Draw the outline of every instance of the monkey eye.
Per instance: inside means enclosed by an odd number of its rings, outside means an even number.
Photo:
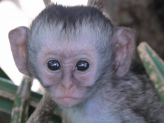
[[[89,67],[89,63],[86,61],[78,61],[76,64],[76,70],[81,71],[86,71]]]
[[[59,62],[55,60],[52,60],[48,62],[47,65],[48,68],[53,71],[59,70],[61,67],[60,63]]]

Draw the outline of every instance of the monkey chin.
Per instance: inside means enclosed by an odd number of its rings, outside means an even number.
[[[70,108],[80,103],[80,99],[78,98],[65,97],[63,98],[59,98],[57,102],[60,106],[66,108]]]

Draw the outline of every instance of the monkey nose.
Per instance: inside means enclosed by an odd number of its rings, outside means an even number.
[[[68,90],[70,90],[72,88],[73,84],[73,82],[71,81],[65,81],[62,83],[62,87]]]

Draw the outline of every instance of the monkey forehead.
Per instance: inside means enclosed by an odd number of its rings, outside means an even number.
[[[106,31],[106,33],[102,33],[100,28],[97,26],[94,27],[88,23],[84,22],[84,24],[78,28],[76,29],[70,29],[62,31],[63,23],[58,24],[58,25],[45,26],[39,27],[43,29],[41,29],[36,32],[36,33],[32,35],[36,37],[31,39],[33,39],[33,41],[31,41],[31,43],[34,41],[34,43],[30,45],[35,48],[33,48],[33,50],[38,49],[37,47],[39,46],[41,50],[39,50],[41,54],[43,53],[42,57],[43,56],[44,57],[50,54],[55,54],[55,56],[61,56],[62,59],[67,58],[76,58],[73,56],[78,56],[78,55],[84,58],[93,59],[96,61],[96,58],[98,58],[98,48],[100,49],[106,45],[106,43],[109,43],[110,33],[109,31]],[[84,55],[85,53],[85,57]]]
[[[46,42],[42,48],[42,50],[41,50],[45,56],[51,54],[55,55],[60,56],[63,58],[68,58],[76,56],[80,56],[80,57],[84,56],[90,58],[95,58],[95,50],[92,45],[88,43],[85,41],[83,41],[85,42],[81,41],[82,42],[84,43],[80,43],[75,41],[70,42],[68,41],[50,41],[50,40]]]
[[[40,29],[36,30],[33,30],[29,38],[33,40],[28,40],[32,43],[40,45],[41,43],[43,46],[48,45],[52,46],[55,45],[62,45],[59,47],[66,45],[66,46],[76,44],[75,46],[78,48],[83,47],[90,44],[94,47],[94,45],[99,44],[99,43],[102,44],[109,40],[110,36],[109,36],[110,34],[108,30],[106,30],[106,33],[104,33],[100,30],[103,30],[97,26],[93,27],[93,25],[84,21],[83,24],[78,26],[78,22],[76,25],[80,28],[76,28],[68,27],[67,28],[63,30],[63,27],[64,23],[62,23],[62,22],[57,25],[51,25],[49,26],[45,24],[38,28]]]

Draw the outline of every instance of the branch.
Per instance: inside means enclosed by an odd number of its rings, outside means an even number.
[[[102,11],[104,6],[105,0],[88,0],[88,6],[92,6],[97,8]]]
[[[52,116],[54,111],[57,106],[56,104],[50,97],[46,92],[43,97],[35,110],[26,123],[47,123],[51,116]]]
[[[51,0],[43,0],[46,7],[47,6],[51,4]]]

